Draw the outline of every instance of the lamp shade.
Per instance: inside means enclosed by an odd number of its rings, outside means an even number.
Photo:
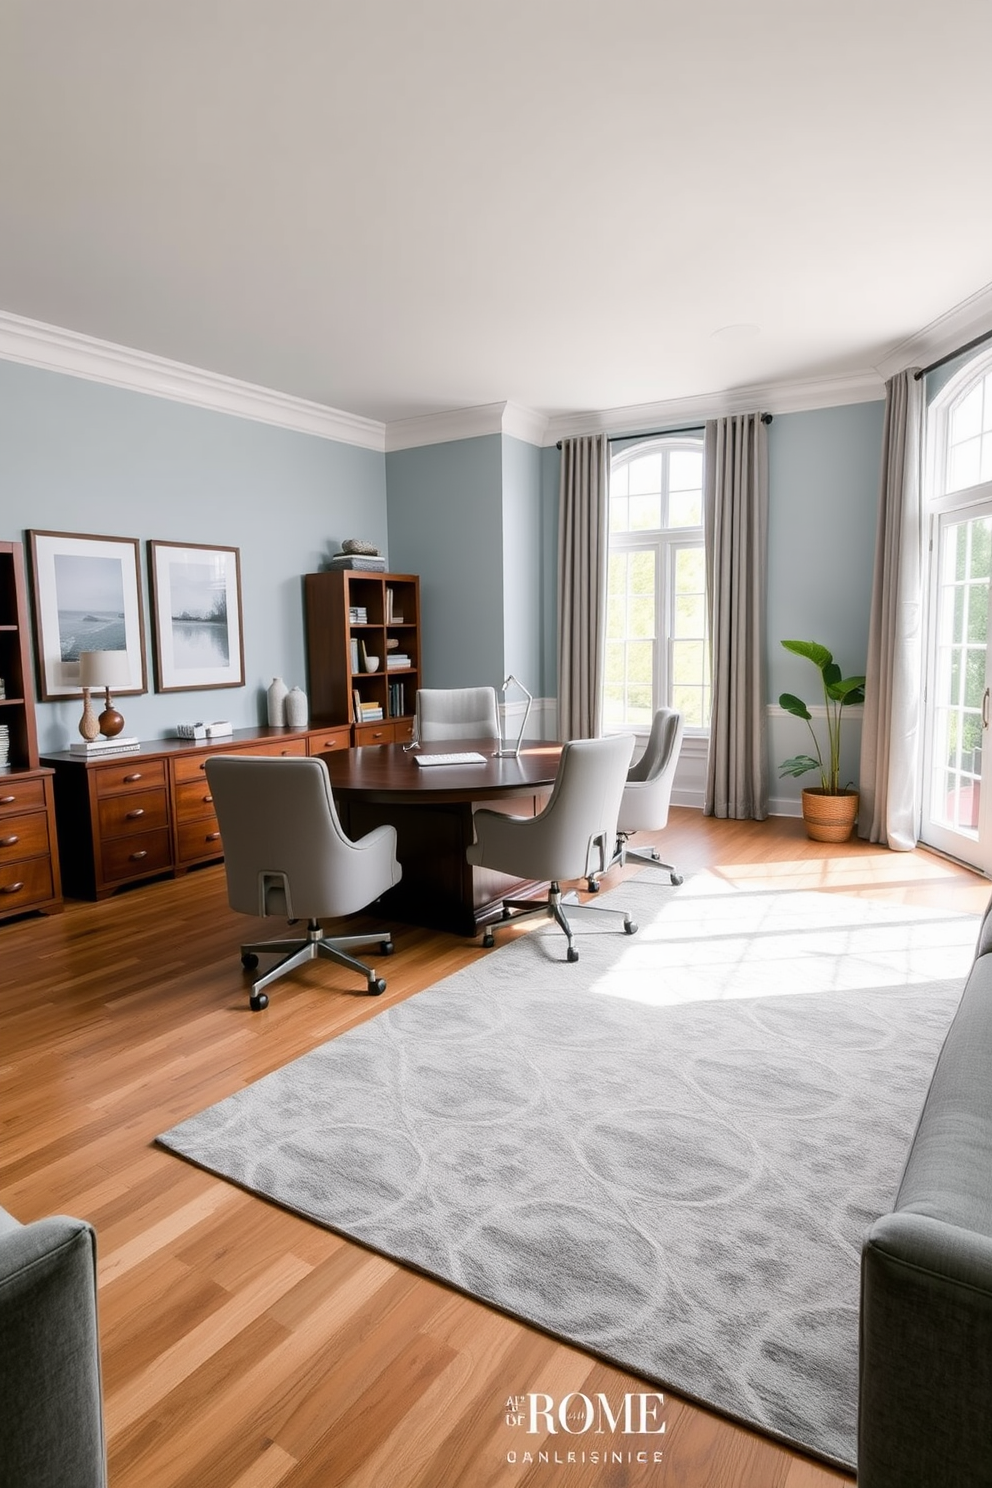
[[[102,687],[117,690],[131,686],[129,658],[127,652],[123,650],[113,651],[80,651],[79,656],[80,683],[81,687],[96,688]]]

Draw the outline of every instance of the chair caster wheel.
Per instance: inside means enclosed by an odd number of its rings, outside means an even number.
[[[380,996],[386,989],[387,983],[383,978],[370,979],[368,985],[368,995],[373,996]]]
[[[253,1011],[260,1011],[266,1008],[269,1002],[268,996],[263,992],[256,995],[253,994],[250,998],[250,1006]]]
[[[576,963],[579,959],[579,952],[573,947],[569,946],[566,954],[566,958],[569,963]]]
[[[600,885],[598,881],[594,879],[587,879],[587,891],[594,894],[600,890]]]
[[[684,875],[674,872],[670,876],[672,885],[675,886],[681,885],[684,881]]]
[[[380,954],[385,956],[394,954],[394,945],[392,941],[383,941],[380,945]]]
[[[638,924],[632,920],[628,922],[625,922],[623,927],[625,935],[634,935],[638,930]]]
[[[490,932],[485,932],[481,943],[483,948],[489,949],[494,947],[495,943],[494,935]]]
[[[250,952],[242,955],[241,960],[243,969],[248,970],[254,970],[258,965],[258,956]]]

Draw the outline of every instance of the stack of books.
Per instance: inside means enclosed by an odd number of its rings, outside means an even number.
[[[370,703],[362,703],[360,706],[360,714],[357,721],[361,723],[365,723],[382,720],[384,716],[382,706],[378,704]]]
[[[352,624],[367,624],[367,607],[354,605],[349,607],[349,622]]]
[[[386,662],[387,670],[392,669],[406,670],[411,668],[411,659],[409,654],[398,651],[392,651],[387,653]]]
[[[119,735],[111,738],[99,738],[93,741],[81,740],[70,744],[70,753],[88,757],[101,757],[105,755],[134,752],[140,750],[140,742],[137,737]]]
[[[384,572],[386,568],[386,561],[383,555],[371,555],[339,552],[331,556],[328,562],[329,569],[342,569],[356,571]]]

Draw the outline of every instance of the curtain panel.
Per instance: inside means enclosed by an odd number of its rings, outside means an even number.
[[[597,737],[601,731],[608,545],[608,474],[609,446],[606,434],[563,441],[559,494],[558,582],[558,730],[561,740]]]
[[[763,820],[768,814],[765,677],[768,496],[767,430],[758,412],[706,422],[704,468],[705,545],[711,656],[712,704],[704,814],[722,818]]]
[[[923,649],[923,521],[921,479],[924,385],[909,368],[886,383],[885,414],[860,763],[859,836],[897,850],[911,850],[918,841]]]

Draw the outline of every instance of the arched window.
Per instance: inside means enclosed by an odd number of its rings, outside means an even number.
[[[683,713],[687,730],[707,730],[710,716],[710,683],[703,537],[702,438],[682,435],[630,443],[612,456],[610,479],[610,541],[607,605],[604,723],[607,728],[647,729],[657,708],[670,705]]]

